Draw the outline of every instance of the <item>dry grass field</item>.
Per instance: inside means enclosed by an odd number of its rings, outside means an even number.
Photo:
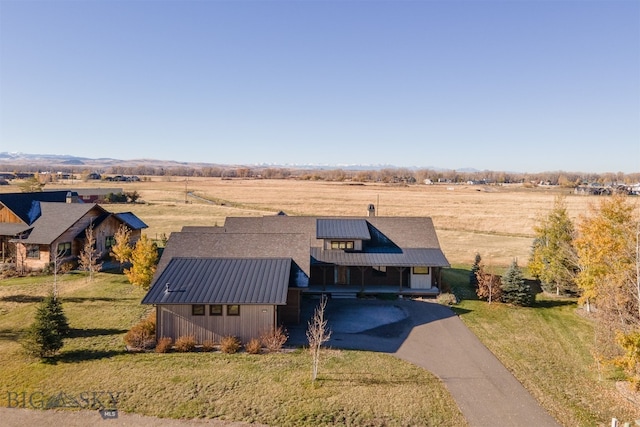
[[[564,193],[570,215],[575,219],[587,212],[589,204],[598,203],[598,196],[576,196],[569,189],[547,188],[524,188],[520,186],[426,185],[355,184],[351,183],[314,181],[198,178],[164,177],[151,177],[151,181],[128,183],[74,183],[75,187],[103,186],[122,187],[124,191],[138,191],[145,204],[111,205],[106,208],[115,211],[132,210],[150,226],[146,233],[153,238],[179,230],[184,225],[222,225],[226,216],[268,215],[283,211],[290,215],[366,215],[369,203],[376,203],[378,214],[384,216],[429,216],[433,218],[444,251],[451,263],[471,264],[477,250],[488,265],[507,266],[515,256],[523,266],[527,263],[535,221],[552,208],[555,196]],[[185,188],[196,197],[185,197]]]

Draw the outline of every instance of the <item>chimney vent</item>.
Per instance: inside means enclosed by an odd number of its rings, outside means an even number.
[[[368,216],[371,217],[375,217],[375,205],[373,204],[369,204],[368,209]]]

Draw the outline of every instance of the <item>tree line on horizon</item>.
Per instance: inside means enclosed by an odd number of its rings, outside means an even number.
[[[226,179],[294,179],[318,181],[353,182],[372,182],[410,184],[430,182],[462,183],[471,182],[483,184],[502,184],[517,183],[555,185],[571,188],[586,184],[609,184],[628,185],[640,182],[640,172],[634,173],[612,172],[604,173],[553,171],[534,173],[524,173],[486,170],[482,171],[440,170],[432,169],[388,168],[364,170],[356,170],[337,168],[316,168],[312,169],[279,167],[209,166],[196,167],[186,166],[167,167],[146,165],[126,166],[113,166],[99,170],[66,166],[56,166],[55,173],[44,174],[43,171],[50,171],[52,167],[45,165],[12,165],[8,164],[3,167],[15,173],[37,173],[52,181],[56,180],[57,172],[73,174],[75,179],[89,180],[91,174],[110,175],[129,175],[179,177],[212,177]]]

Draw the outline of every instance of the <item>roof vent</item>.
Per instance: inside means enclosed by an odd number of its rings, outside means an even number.
[[[375,205],[373,204],[369,204],[368,209],[368,216],[371,217],[375,217]]]

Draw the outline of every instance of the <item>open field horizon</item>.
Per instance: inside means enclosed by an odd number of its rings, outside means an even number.
[[[376,214],[382,216],[428,216],[432,218],[443,250],[451,263],[472,264],[476,252],[480,253],[485,263],[491,266],[507,266],[515,257],[521,266],[527,265],[536,222],[552,208],[556,196],[564,195],[569,216],[575,221],[587,214],[590,205],[596,205],[604,196],[574,195],[572,189],[555,187],[526,188],[519,185],[461,185],[447,184],[425,185],[403,185],[275,179],[244,179],[149,177],[147,181],[127,183],[85,182],[54,186],[62,188],[115,187],[127,192],[138,191],[142,204],[106,204],[106,209],[117,212],[132,211],[150,226],[146,231],[149,237],[156,238],[179,230],[186,225],[223,225],[226,217],[272,215],[282,210],[289,215],[366,216],[368,204],[376,204]],[[18,186],[3,186],[2,192],[19,191]]]

